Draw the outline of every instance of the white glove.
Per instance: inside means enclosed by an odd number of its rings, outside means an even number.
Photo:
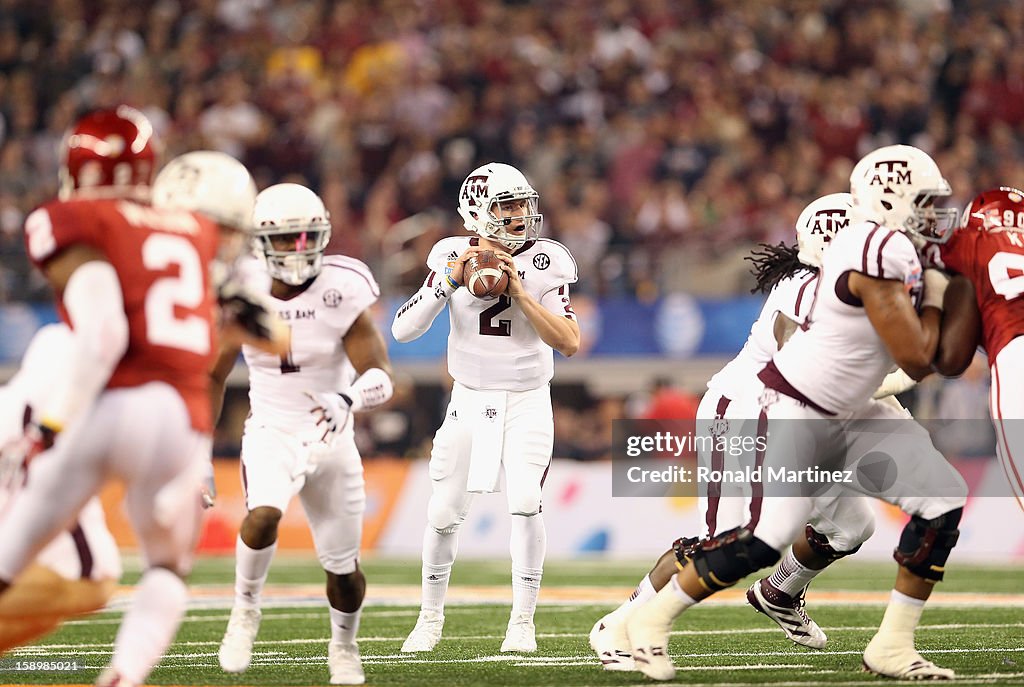
[[[935,307],[941,311],[943,308],[944,294],[949,282],[949,275],[939,269],[933,268],[926,268],[923,274],[924,290],[921,305],[922,309],[925,307]]]
[[[305,394],[315,405],[308,411],[317,418],[316,425],[324,430],[320,441],[327,442],[329,435],[339,434],[346,426],[352,413],[352,400],[345,394],[330,392],[320,392],[314,393],[306,392]]]
[[[900,394],[914,387],[918,383],[902,370],[898,368],[886,376],[878,389],[874,392],[873,397],[876,400]]]

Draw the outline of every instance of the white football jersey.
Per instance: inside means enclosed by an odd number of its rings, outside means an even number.
[[[315,420],[310,411],[312,404],[305,392],[342,392],[349,386],[353,378],[342,340],[355,320],[379,298],[379,287],[367,266],[358,260],[340,255],[324,256],[322,271],[305,291],[287,301],[269,297],[279,317],[290,328],[291,340],[288,356],[275,356],[248,345],[241,347],[249,370],[251,415],[256,422],[293,431],[312,430]],[[243,267],[245,281],[251,287],[269,295],[271,279],[261,261],[252,261]]]
[[[888,372],[893,369],[894,361],[866,315],[862,303],[848,290],[849,273],[858,272],[873,277],[900,281],[904,284],[915,307],[919,307],[922,285],[922,267],[916,250],[906,234],[871,223],[862,223],[838,233],[825,251],[813,305],[804,324],[773,357],[775,367],[784,380],[813,405],[828,413],[837,414],[855,410],[869,400]],[[769,386],[779,387],[765,378],[773,373],[767,369],[760,378]]]
[[[738,399],[750,391],[751,382],[778,349],[774,331],[776,314],[780,314],[802,325],[810,309],[818,276],[818,272],[805,269],[780,281],[772,288],[758,317],[752,326],[747,340],[738,355],[709,380],[707,386],[709,390],[733,400]]]
[[[503,295],[496,299],[481,299],[472,295],[467,288],[458,288],[448,301],[451,328],[448,343],[448,371],[456,381],[472,389],[523,391],[537,388],[549,382],[553,375],[553,349],[543,342],[520,308],[508,297]],[[549,311],[575,320],[569,297],[568,285],[577,282],[577,265],[566,247],[554,240],[543,238],[528,243],[512,257],[526,290]],[[455,261],[469,246],[478,244],[479,237],[459,236],[443,239],[435,244],[428,255],[427,264],[433,274],[427,280],[443,280]]]

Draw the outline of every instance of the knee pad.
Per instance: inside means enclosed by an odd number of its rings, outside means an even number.
[[[432,498],[428,505],[428,511],[427,515],[428,525],[440,534],[449,534],[458,529],[464,519],[465,515],[459,512],[456,507],[451,504],[443,503],[437,503]]]
[[[695,551],[701,541],[696,537],[683,537],[674,541],[672,545],[672,550],[675,556],[678,569],[682,570],[692,559]]]
[[[344,577],[352,574],[356,571],[358,562],[358,545],[353,550],[349,551],[337,552],[331,555],[317,556],[322,568],[326,571],[338,577]]]
[[[511,493],[511,487],[509,487],[508,504],[509,513],[513,515],[530,516],[535,515],[541,511],[541,490],[539,485],[531,488],[524,488],[520,487],[515,494]]]
[[[898,547],[894,551],[894,558],[898,564],[913,573],[931,582],[937,582],[943,579],[945,562],[959,538],[958,525],[963,513],[963,508],[957,508],[931,520],[926,520],[916,515],[912,517],[903,530]]]
[[[780,553],[755,536],[745,526],[724,532],[713,538],[702,541],[694,550],[692,561],[701,584],[711,592],[719,591],[733,585],[747,575],[775,564],[781,557]]]
[[[825,559],[830,564],[840,559],[855,553],[861,548],[861,543],[849,550],[840,551],[833,548],[826,536],[816,531],[811,525],[807,525],[805,529],[805,535],[809,546],[815,553]]]

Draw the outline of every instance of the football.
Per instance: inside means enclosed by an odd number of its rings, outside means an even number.
[[[492,251],[482,251],[469,259],[466,264],[465,274],[467,275],[466,286],[475,297],[488,299],[495,298],[504,293],[508,285],[509,277],[501,268],[501,263]]]

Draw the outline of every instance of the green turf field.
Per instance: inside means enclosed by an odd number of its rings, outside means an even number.
[[[457,562],[450,591],[459,602],[448,607],[444,638],[436,651],[426,654],[401,655],[398,650],[416,618],[414,603],[419,574],[417,561],[366,561],[369,586],[360,642],[369,685],[611,685],[650,684],[640,673],[604,673],[586,642],[590,626],[645,573],[644,563],[585,561],[548,564],[537,620],[539,651],[532,655],[503,655],[498,652],[508,614],[508,563]],[[882,682],[860,670],[860,653],[881,617],[884,597],[895,573],[894,564],[868,564],[853,560],[840,562],[813,586],[807,608],[829,635],[829,648],[818,652],[791,645],[776,626],[735,599],[689,610],[677,624],[670,649],[682,684],[861,684]],[[202,685],[293,685],[326,684],[327,612],[318,590],[323,576],[312,560],[282,559],[276,562],[268,585],[268,605],[250,669],[240,676],[222,674],[215,657],[228,615],[232,562],[226,559],[201,561],[193,579],[196,607],[190,611],[173,647],[149,680],[155,684]],[[1024,572],[1020,568],[951,566],[941,600],[926,611],[917,642],[924,656],[956,670],[963,684],[1024,684]],[[79,660],[90,667],[74,673],[0,672],[0,684],[88,684],[108,660],[120,613],[110,612],[70,623],[38,646],[22,649],[7,659]],[[489,603],[473,603],[473,593],[486,593]]]

